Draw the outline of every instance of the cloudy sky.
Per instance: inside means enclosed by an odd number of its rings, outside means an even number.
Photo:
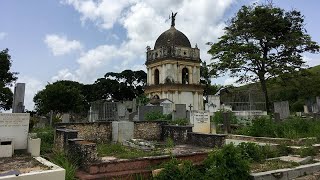
[[[18,72],[18,82],[26,82],[26,91],[25,104],[28,111],[33,109],[32,99],[35,93],[43,88],[47,83],[59,80],[73,80],[85,83],[92,83],[98,78],[111,71],[119,72],[125,69],[130,69],[134,70],[145,69],[145,49],[148,45],[153,47],[156,39],[161,33],[170,27],[169,14],[173,11],[178,12],[176,19],[176,28],[185,33],[194,47],[196,43],[201,51],[201,60],[209,60],[210,56],[206,53],[208,49],[206,42],[216,42],[218,37],[222,35],[225,24],[237,11],[243,5],[247,5],[257,1],[251,0],[1,0],[0,5],[0,50],[8,47],[13,63],[12,70]],[[318,8],[320,4],[320,0],[272,0],[275,5],[288,10],[297,9],[305,15],[306,27],[313,40],[320,42],[319,20],[320,14]],[[305,54],[304,58],[310,66],[319,65],[320,55]],[[212,81],[217,84],[229,84],[233,82],[233,78],[223,77]]]

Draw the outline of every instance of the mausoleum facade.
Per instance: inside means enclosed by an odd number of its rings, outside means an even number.
[[[150,98],[165,99],[165,98],[170,100],[176,104],[185,104],[193,110],[203,110],[203,87],[200,83],[200,65],[201,61],[200,56],[200,51],[197,46],[192,47],[188,38],[180,31],[175,28],[174,23],[174,15],[173,15],[170,29],[162,33],[157,39],[154,46],[154,50],[147,46],[146,58],[147,74],[147,86],[144,93]]]

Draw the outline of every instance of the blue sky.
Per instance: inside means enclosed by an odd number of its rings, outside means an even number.
[[[1,19],[0,32],[0,50],[8,47],[13,63],[12,70],[18,72],[18,82],[27,82],[26,89],[25,105],[28,110],[34,109],[32,99],[35,93],[43,88],[47,83],[62,79],[75,80],[84,83],[92,83],[107,72],[113,71],[117,72],[127,69],[144,69],[145,55],[145,48],[148,44],[152,48],[157,37],[170,26],[168,19],[171,10],[178,11],[176,23],[176,28],[185,33],[189,38],[193,47],[197,43],[201,51],[201,60],[209,60],[210,56],[206,52],[209,48],[204,44],[209,41],[216,42],[217,38],[223,34],[223,28],[227,20],[234,15],[241,6],[256,2],[251,0],[199,0],[195,1],[185,0],[150,0],[146,1],[138,0],[54,0],[49,1],[29,0],[0,0],[0,15]],[[288,10],[297,9],[305,15],[306,29],[315,41],[320,42],[319,21],[320,13],[318,9],[320,5],[320,0],[273,0],[274,5]],[[320,55],[304,54],[304,58],[310,66],[319,65]],[[222,84],[230,84],[235,80],[227,76],[213,80],[213,83]]]

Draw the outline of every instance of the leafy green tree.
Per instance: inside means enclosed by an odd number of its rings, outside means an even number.
[[[205,61],[201,63],[200,70],[200,83],[204,85],[204,92],[203,94],[206,98],[205,102],[207,101],[208,97],[208,95],[212,95],[216,93],[220,87],[219,85],[212,85],[211,82],[212,75],[214,70],[209,67],[206,63]]]
[[[211,64],[212,68],[216,70],[215,75],[220,75],[229,71],[232,77],[237,77],[239,82],[260,81],[261,87],[265,97],[267,110],[270,111],[267,87],[267,81],[271,78],[287,72],[293,72],[298,70],[303,67],[304,63],[301,53],[306,52],[314,53],[319,51],[319,47],[316,42],[312,41],[310,36],[306,32],[304,25],[304,18],[299,11],[294,10],[286,12],[282,9],[268,5],[258,5],[254,6],[243,6],[236,15],[231,20],[225,29],[225,33],[216,44],[208,43],[212,46],[208,53],[212,55],[213,63]]]
[[[45,89],[41,90],[35,95],[33,100],[35,104],[37,112],[41,114],[45,114],[51,111],[51,110],[55,113],[64,113],[68,112],[79,113],[86,112],[88,108],[88,104],[83,95],[81,91],[83,85],[77,82],[71,81],[58,81],[51,84],[46,85]]]
[[[15,82],[17,79],[16,75],[19,74],[15,72],[11,72],[10,69],[12,64],[11,57],[8,53],[9,50],[7,49],[4,50],[0,51],[0,110],[8,110],[12,107],[13,99],[13,94],[9,87],[12,86],[13,82]]]

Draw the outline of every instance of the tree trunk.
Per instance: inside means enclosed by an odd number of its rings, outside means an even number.
[[[263,77],[259,77],[261,85],[261,87],[265,97],[266,107],[266,108],[268,115],[271,111],[270,110],[270,106],[268,94],[266,82],[267,82],[264,77],[263,75]]]

